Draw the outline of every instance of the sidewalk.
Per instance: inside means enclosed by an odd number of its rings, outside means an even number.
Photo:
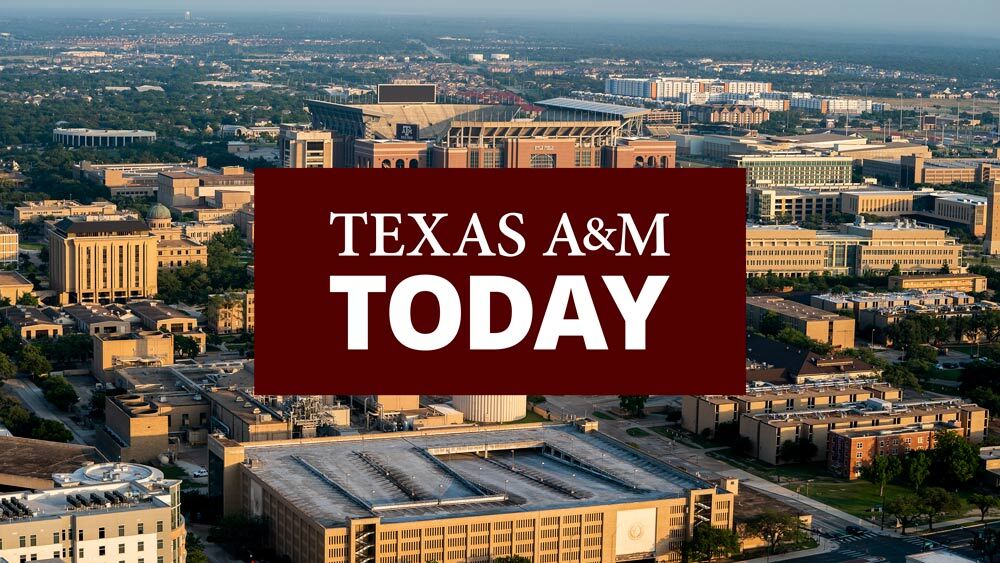
[[[834,552],[840,547],[837,543],[829,539],[821,537],[818,541],[819,545],[815,548],[811,549],[780,554],[767,557],[761,557],[744,561],[740,563],[765,563],[816,556]]]
[[[734,469],[721,472],[722,476],[739,478],[742,486],[748,486],[773,497],[781,497],[794,500],[811,508],[842,520],[853,523],[877,534],[889,536],[898,534],[888,529],[880,530],[879,525],[860,518],[825,504],[819,501],[795,492],[740,469]]]

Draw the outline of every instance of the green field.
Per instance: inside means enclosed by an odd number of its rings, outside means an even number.
[[[641,437],[650,436],[649,432],[648,432],[641,428],[635,427],[626,429],[626,433],[630,436],[637,437]]]
[[[596,418],[604,420],[613,420],[616,418],[611,415],[602,411],[595,411],[591,414]]]
[[[696,435],[667,426],[655,426],[648,429],[675,441],[695,448],[703,449],[713,447],[717,447],[720,445]]]

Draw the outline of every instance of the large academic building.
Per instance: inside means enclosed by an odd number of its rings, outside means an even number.
[[[157,239],[145,222],[128,217],[114,216],[74,216],[58,220],[48,231],[50,255],[50,285],[58,296],[60,304],[81,303],[109,303],[154,296],[157,292]]]
[[[954,238],[948,237],[945,230],[918,226],[914,222],[903,220],[887,223],[866,223],[862,220],[854,224],[841,225],[837,231],[819,231],[788,225],[748,225],[746,229],[746,276],[773,275],[794,277],[827,272],[837,275],[862,275],[867,272],[889,272],[897,263],[903,273],[936,273],[945,265],[953,272],[961,269],[962,246]]]
[[[597,424],[589,421],[575,425],[531,425],[391,434],[243,443],[210,436],[209,453],[210,493],[222,496],[225,513],[264,517],[269,523],[268,541],[279,554],[303,563],[352,563],[485,562],[501,556],[523,556],[540,563],[640,561],[681,561],[681,543],[690,538],[696,526],[732,528],[736,480],[713,484],[667,465],[594,431]]]

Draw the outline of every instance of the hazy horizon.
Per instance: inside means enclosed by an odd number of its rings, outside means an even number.
[[[895,34],[916,32],[943,35],[955,34],[997,37],[1000,31],[995,23],[1000,14],[1000,3],[995,0],[954,0],[946,5],[929,0],[839,0],[834,11],[824,11],[824,5],[796,0],[759,0],[749,3],[744,0],[717,0],[709,5],[665,0],[617,0],[613,2],[590,0],[505,0],[493,3],[453,0],[368,0],[361,2],[333,0],[216,0],[197,2],[186,0],[145,0],[138,7],[133,0],[92,0],[81,6],[79,0],[38,0],[32,4],[7,7],[8,14],[50,15],[57,10],[63,16],[105,16],[113,13],[124,16],[190,10],[193,14],[247,16],[257,13],[317,13],[383,16],[448,16],[460,18],[619,21],[761,26],[823,28],[835,33],[880,33]]]

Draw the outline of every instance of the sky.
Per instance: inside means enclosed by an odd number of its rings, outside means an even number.
[[[1000,0],[835,0],[828,2],[808,0],[435,0],[84,0],[36,0],[19,6],[23,10],[85,10],[91,13],[109,11],[124,13],[137,10],[172,10],[211,13],[232,11],[245,14],[255,11],[291,11],[386,15],[390,14],[407,15],[411,14],[515,18],[637,20],[646,22],[719,23],[736,26],[742,22],[758,25],[819,27],[854,31],[861,30],[873,32],[885,29],[895,32],[915,31],[942,34],[962,33],[1000,37]]]

